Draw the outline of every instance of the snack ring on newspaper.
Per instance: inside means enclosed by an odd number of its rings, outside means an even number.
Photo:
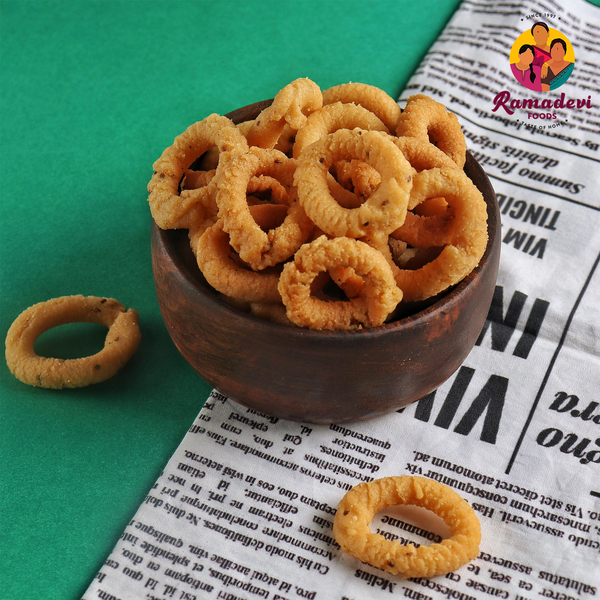
[[[381,325],[402,299],[402,294],[395,284],[393,274],[384,257],[376,250],[360,241],[348,238],[339,238],[329,239],[325,236],[321,236],[312,242],[304,245],[296,252],[293,262],[286,263],[280,277],[279,290],[289,319],[297,325],[319,330],[348,330]],[[356,297],[347,300],[329,301],[321,300],[312,295],[311,284],[320,273],[334,269],[339,266],[352,268],[356,275],[363,278],[364,283]]]
[[[377,131],[347,130],[342,129],[323,137],[306,148],[298,160],[294,181],[298,189],[298,199],[310,219],[328,235],[342,237],[361,238],[373,229],[381,229],[390,232],[401,226],[404,220],[412,183],[412,169],[402,153],[388,136]],[[355,209],[344,208],[333,198],[328,185],[328,171],[336,161],[355,158],[368,163],[381,174],[381,182],[375,192]]]
[[[114,299],[77,295],[56,298],[33,305],[21,313],[10,327],[6,339],[6,358],[9,369],[20,381],[33,386],[54,389],[83,387],[104,381],[117,373],[133,355],[140,343],[139,314],[135,309],[127,309]],[[39,356],[34,349],[34,345],[39,336],[48,330],[61,325],[78,322],[95,323],[106,326],[108,330],[103,349],[94,355],[73,359],[63,359]]]
[[[212,177],[208,185],[192,190],[185,190],[179,193],[180,182],[193,162],[213,146],[219,147],[219,166],[223,166],[233,154],[247,150],[247,141],[240,131],[228,118],[214,114],[192,125],[184,132],[175,138],[173,145],[165,149],[160,157],[153,165],[154,173],[148,185],[150,209],[154,220],[161,229],[186,229],[204,218],[203,204],[212,204],[215,192],[216,177]]]
[[[487,245],[487,208],[481,193],[463,171],[456,169],[429,169],[414,176],[413,192],[419,203],[428,198],[443,197],[454,212],[450,232],[450,241],[435,259],[416,270],[401,269],[395,273],[396,282],[403,292],[405,301],[423,300],[435,295],[460,281],[478,265]]]
[[[328,89],[323,92],[323,105],[328,105],[337,102],[357,104],[376,114],[385,125],[389,131],[394,131],[397,125],[401,110],[396,101],[385,92],[377,87],[361,83],[345,83]]]
[[[230,244],[239,254],[241,259],[255,270],[263,269],[288,259],[306,240],[314,228],[314,224],[297,201],[291,201],[286,218],[280,226],[268,232],[263,231],[253,218],[247,202],[247,191],[253,177],[266,175],[279,181],[295,199],[293,177],[297,162],[278,151],[251,147],[248,151],[233,158],[227,169],[223,169],[217,176],[218,182],[217,203],[219,207],[219,216],[223,222],[223,231],[229,234]]]
[[[261,112],[250,128],[246,137],[249,145],[264,148],[274,148],[283,133],[286,123],[294,130],[298,130],[305,125],[308,115],[322,107],[322,95],[319,86],[308,78],[302,78],[294,81],[284,87],[276,94],[272,104]]]
[[[352,129],[359,128],[365,130],[374,130],[389,133],[389,129],[384,124],[375,114],[359,105],[337,102],[323,107],[309,116],[305,125],[297,132],[293,149],[293,158],[298,158],[304,149],[309,145],[324,136],[340,129]]]
[[[271,270],[256,272],[246,267],[239,259],[230,246],[228,234],[223,231],[223,222],[220,218],[216,223],[204,229],[200,227],[190,229],[189,235],[191,248],[196,257],[198,265],[207,282],[217,291],[240,302],[256,302],[281,303],[281,297],[278,291],[279,273]]]
[[[398,137],[414,137],[432,142],[455,162],[458,168],[463,169],[466,159],[466,142],[456,115],[448,112],[444,105],[424,95],[416,95],[409,98],[405,108],[399,118],[396,133]]]
[[[400,573],[404,578],[421,577],[431,577],[450,573],[478,556],[481,537],[481,527],[475,512],[465,500],[449,487],[428,478],[402,475],[383,478],[360,484],[350,490],[339,503],[333,526],[334,537],[344,551],[364,562],[395,575]],[[394,505],[414,505],[430,510],[447,524],[451,532],[451,538],[426,546],[403,545],[398,541],[389,541],[384,536],[370,532],[369,524],[377,512]]]

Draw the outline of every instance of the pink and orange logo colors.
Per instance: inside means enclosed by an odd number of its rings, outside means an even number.
[[[510,53],[510,68],[515,79],[524,87],[535,92],[545,92],[557,89],[565,83],[573,72],[575,61],[575,56],[573,48],[567,37],[559,30],[551,27],[543,21],[538,21],[516,38]]]

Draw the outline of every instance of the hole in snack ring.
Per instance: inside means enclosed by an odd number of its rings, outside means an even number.
[[[299,202],[316,226],[330,236],[360,238],[376,228],[390,233],[404,222],[412,181],[412,169],[402,153],[388,136],[375,131],[347,130],[341,129],[318,140],[305,149],[298,161],[298,167],[294,176],[298,191]],[[381,175],[381,183],[375,192],[363,203],[356,208],[346,209],[331,195],[328,182],[329,168],[338,161],[352,158],[369,163]]]
[[[32,386],[56,389],[82,387],[106,380],[118,372],[135,352],[140,342],[139,315],[133,308],[128,310],[116,300],[107,298],[89,297],[79,295],[56,298],[31,306],[18,316],[9,329],[5,342],[7,364],[11,372],[21,381]],[[103,348],[93,355],[74,359],[67,359],[39,356],[34,349],[36,341],[44,332],[62,325],[80,322],[98,324],[108,328]]]
[[[101,324],[79,322],[62,325],[46,331],[37,339],[34,345],[35,352],[40,356],[49,358],[74,359],[93,355],[102,350],[108,329]]]
[[[415,505],[395,505],[384,509],[375,514],[370,524],[370,530],[374,533],[379,533],[391,540],[399,539],[404,546],[412,543],[415,547],[422,546],[428,546],[433,543],[437,543],[452,536],[449,526],[440,517],[429,510]]]
[[[404,577],[430,577],[450,573],[478,556],[481,537],[481,528],[475,513],[468,503],[449,487],[427,478],[402,475],[398,477],[387,477],[358,485],[350,490],[339,503],[333,526],[334,537],[344,551],[364,562],[393,574],[400,574]],[[412,505],[428,509],[441,518],[449,528],[451,537],[427,546],[402,545],[399,540],[392,541],[370,530],[370,524],[376,514],[387,507],[397,505]]]

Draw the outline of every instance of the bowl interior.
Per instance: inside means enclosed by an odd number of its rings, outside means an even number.
[[[462,281],[438,296],[422,303],[406,303],[392,321],[378,327],[348,331],[318,331],[281,325],[257,318],[224,302],[202,276],[190,247],[187,231],[161,230],[153,223],[152,242],[153,264],[157,294],[167,329],[176,345],[191,366],[208,382],[225,395],[248,407],[276,417],[318,423],[347,422],[366,418],[394,410],[419,399],[435,389],[457,369],[473,346],[484,324],[494,291],[500,252],[500,217],[495,193],[484,171],[471,155],[467,154],[465,171],[484,196],[488,212],[488,245],[478,266]],[[272,101],[265,101],[227,114],[236,124],[254,118]]]

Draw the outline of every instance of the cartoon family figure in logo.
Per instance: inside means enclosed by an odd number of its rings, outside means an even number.
[[[523,86],[533,91],[542,92],[553,90],[564,84],[570,76],[574,67],[574,53],[572,47],[565,36],[553,28],[551,41],[551,30],[545,22],[536,22],[530,31],[526,31],[518,37],[511,52],[511,69],[514,77]],[[526,42],[530,42],[533,37],[533,44]]]

